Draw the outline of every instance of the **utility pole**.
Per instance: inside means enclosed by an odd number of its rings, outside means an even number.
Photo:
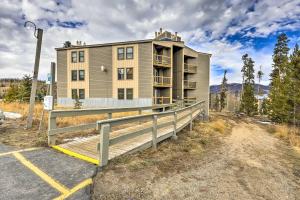
[[[36,52],[35,59],[33,76],[32,81],[31,93],[30,97],[29,114],[28,112],[27,124],[26,128],[31,128],[32,126],[33,116],[35,101],[36,92],[38,79],[39,66],[41,49],[42,42],[43,30],[39,28],[36,28],[36,26],[33,22],[27,21],[26,21],[24,25],[24,27],[28,27],[29,24],[34,27],[35,31],[34,30],[34,35],[37,39]]]

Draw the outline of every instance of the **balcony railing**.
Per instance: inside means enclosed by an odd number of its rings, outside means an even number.
[[[187,73],[196,73],[197,71],[197,66],[196,65],[184,63],[184,72]]]
[[[171,87],[171,77],[159,76],[154,76],[154,86],[159,87]]]
[[[196,100],[196,97],[184,97],[184,102],[186,105],[190,105],[196,102],[197,98]]]
[[[170,97],[153,97],[153,103],[154,105],[161,104],[170,104]]]
[[[158,66],[167,67],[171,67],[171,58],[167,56],[163,55],[159,55],[155,54],[153,56],[153,61],[154,65]]]
[[[184,89],[196,89],[196,82],[192,81],[190,81],[184,80]]]

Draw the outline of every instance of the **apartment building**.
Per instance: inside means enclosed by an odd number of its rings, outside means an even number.
[[[83,107],[116,107],[139,106],[148,106],[160,104],[169,104],[177,100],[183,100],[187,103],[191,103],[196,101],[205,100],[208,111],[209,96],[210,59],[211,54],[198,52],[186,46],[177,33],[173,34],[167,31],[160,31],[155,33],[155,38],[153,39],[131,41],[111,43],[88,45],[77,43],[77,45],[72,45],[61,48],[56,48],[57,54],[57,103],[61,106],[74,106],[74,98],[79,97],[83,103]]]

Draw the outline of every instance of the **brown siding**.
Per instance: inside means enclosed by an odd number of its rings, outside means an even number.
[[[181,48],[182,49],[174,48],[173,46],[174,51],[173,60],[173,99],[183,99],[183,49]]]
[[[67,51],[65,50],[61,51],[57,51],[57,97],[60,98],[66,98],[67,96],[67,79]]]
[[[138,45],[139,59],[138,63],[139,65],[139,98],[152,98],[153,88],[153,73],[152,54],[153,54],[152,49],[152,43],[148,42],[150,43],[143,43]]]
[[[92,98],[111,98],[112,96],[112,48],[113,47],[109,46],[108,47],[104,47],[90,48],[89,51],[89,78],[90,76],[89,85],[90,90],[89,97]],[[106,69],[106,73],[101,71],[101,68],[102,64]]]

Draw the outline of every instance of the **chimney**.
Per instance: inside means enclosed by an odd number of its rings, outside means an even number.
[[[160,28],[160,34],[162,34],[162,28]]]
[[[155,32],[155,39],[158,35],[157,32]]]

